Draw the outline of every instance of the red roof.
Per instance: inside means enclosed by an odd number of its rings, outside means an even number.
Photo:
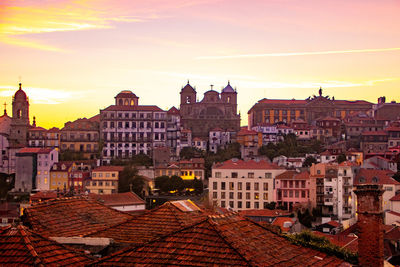
[[[340,227],[341,224],[335,221],[331,221],[324,223],[330,225],[334,227],[336,227],[334,228]]]
[[[83,266],[93,262],[90,258],[84,254],[62,245],[33,232],[27,228],[21,225],[14,227],[11,226],[0,228],[0,266]]]
[[[46,131],[46,129],[42,127],[32,127],[28,130],[31,131]]]
[[[358,166],[358,164],[354,162],[350,161],[344,161],[340,163],[339,166],[344,166],[344,167],[348,166],[346,167]]]
[[[307,103],[307,101],[305,100],[299,100],[291,99],[293,100],[279,99],[268,99],[264,98],[264,99],[258,101],[258,103],[265,104],[280,104],[291,105],[296,104],[303,105]]]
[[[257,131],[245,129],[242,128],[237,134],[238,136],[247,135],[256,135],[258,134]]]
[[[59,198],[37,203],[26,209],[24,213],[26,216],[25,223],[29,224],[34,231],[45,236],[60,237],[64,237],[81,236],[101,229],[124,222],[132,218],[131,215],[118,211],[101,204],[97,201],[76,197],[71,198]]]
[[[88,119],[89,121],[94,122],[100,122],[100,114],[98,114]]]
[[[400,201],[400,194],[398,194],[394,196],[389,200],[392,201]]]
[[[99,166],[92,170],[93,172],[102,171],[116,171],[120,172],[123,171],[124,167],[125,166]]]
[[[286,227],[283,225],[287,222],[291,222],[293,226],[294,220],[294,219],[290,217],[276,217],[272,223],[272,225],[279,226],[283,232],[287,232],[289,231],[291,227]]]
[[[362,135],[365,136],[369,135],[378,136],[387,135],[389,134],[385,131],[381,130],[382,131],[366,131],[362,132]]]
[[[139,196],[132,192],[128,192],[124,193],[106,194],[104,194],[98,195],[93,193],[90,197],[102,203],[107,206],[113,206],[132,205],[136,205],[145,204],[145,201],[139,197]]]
[[[33,201],[41,201],[45,200],[54,199],[58,197],[58,195],[56,191],[40,191],[30,196],[30,200]]]
[[[39,148],[27,147],[23,147],[25,148],[21,148],[17,153],[32,154],[30,153],[39,154],[48,154],[54,149],[48,148]]]
[[[363,169],[360,169],[354,181],[355,186],[356,185],[361,184],[389,184],[400,185],[400,183],[391,177],[394,173],[392,171],[386,170]]]
[[[293,244],[285,238],[250,220],[233,213],[222,215],[211,215],[199,222],[195,223],[190,226],[169,234],[161,238],[136,247],[129,247],[99,260],[96,265],[115,265],[178,266],[295,266],[351,266],[344,261],[313,249]]]
[[[400,127],[397,127],[391,126],[386,128],[385,127],[385,131],[389,131],[400,132]]]
[[[54,127],[50,128],[47,132],[52,133],[50,132],[55,132],[56,133],[60,132],[60,129],[56,127]]]
[[[290,212],[274,209],[276,210],[264,209],[254,209],[252,210],[243,210],[239,212],[240,214],[241,215],[247,217],[269,217],[286,216],[290,215]]]
[[[309,179],[310,174],[308,171],[304,171],[300,173],[297,172],[292,170],[289,170],[281,174],[277,175],[275,179],[299,179],[303,180],[305,179]]]
[[[129,106],[121,105],[123,106],[116,105],[112,105],[103,110],[104,111],[157,111],[164,111],[158,107],[154,105],[141,105]]]
[[[179,115],[180,113],[178,109],[174,106],[170,108],[167,112],[167,114],[174,115]]]
[[[254,161],[256,160],[251,160],[247,161],[231,159],[226,161],[222,163],[216,163],[213,167],[213,169],[259,169],[264,170],[279,169],[283,169],[283,168],[273,163],[270,163],[264,160]]]
[[[111,238],[117,242],[122,243],[128,243],[134,245],[138,245],[142,244],[183,228],[193,223],[198,221],[206,216],[200,209],[191,208],[187,209],[183,209],[182,207],[192,207],[193,205],[188,202],[183,204],[181,202],[175,205],[174,202],[167,202],[160,206],[152,210],[148,211],[142,215],[136,216],[127,221],[117,225],[112,225],[109,227],[96,232],[90,233],[87,237],[104,237]]]

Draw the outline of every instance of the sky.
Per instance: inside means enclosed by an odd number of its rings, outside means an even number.
[[[259,99],[304,99],[316,93],[321,85],[324,95],[334,96],[338,99],[362,99],[374,102],[381,96],[386,96],[387,101],[400,101],[400,0],[267,0],[240,1],[236,0],[117,0],[0,0],[0,103],[6,103],[10,115],[12,97],[20,81],[30,100],[30,117],[36,116],[37,125],[47,128],[63,126],[65,122],[98,114],[100,110],[114,103],[114,96],[123,90],[130,90],[140,97],[139,105],[156,105],[163,109],[179,105],[181,88],[189,81],[197,89],[199,101],[212,84],[218,92],[229,82],[238,91],[238,108],[242,116],[242,125],[247,125],[247,112]]]

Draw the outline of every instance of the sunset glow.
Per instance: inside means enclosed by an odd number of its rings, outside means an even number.
[[[123,90],[132,90],[140,99],[140,104],[156,105],[163,109],[179,105],[179,92],[188,80],[197,89],[199,99],[213,85],[217,91],[229,82],[238,90],[238,101],[243,125],[247,124],[247,111],[261,98],[289,98],[304,99],[316,93],[321,85],[325,94],[340,99],[362,99],[374,102],[381,96],[386,96],[388,101],[399,101],[400,75],[400,2],[395,0],[373,1],[346,1],[342,0],[316,1],[273,0],[269,1],[203,0],[140,1],[132,0],[113,1],[109,0],[60,0],[56,1],[34,0],[6,0],[0,2],[0,101],[7,103],[8,114],[11,114],[11,98],[20,81],[30,100],[30,117],[36,116],[38,125],[48,128],[53,126],[62,127],[66,121],[97,115],[101,109],[114,103],[114,95]]]

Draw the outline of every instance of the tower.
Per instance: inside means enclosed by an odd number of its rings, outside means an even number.
[[[232,105],[231,110],[232,110],[232,114],[236,114],[237,112],[237,93],[231,86],[229,80],[228,83],[226,87],[222,90],[221,95],[221,99],[224,104],[228,104]]]
[[[19,88],[14,95],[12,101],[12,110],[11,129],[11,133],[10,137],[12,145],[21,145],[26,146],[27,142],[27,134],[30,123],[29,120],[29,102],[28,98],[26,94],[22,89],[22,85],[23,84],[19,83]]]
[[[183,87],[180,93],[181,97],[180,105],[181,115],[186,116],[184,115],[189,115],[191,112],[191,105],[196,103],[196,92],[193,87],[189,84],[189,80],[187,84],[185,87]]]

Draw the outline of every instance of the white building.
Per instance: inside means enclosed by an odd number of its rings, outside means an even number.
[[[171,151],[171,157],[176,160],[179,156],[180,150],[180,132],[181,128],[180,121],[180,114],[178,109],[174,107],[171,107],[167,112],[167,146],[170,147]]]
[[[193,137],[193,142],[192,147],[196,148],[200,150],[205,151],[207,150],[207,140],[197,137],[195,137],[194,139]]]
[[[278,130],[276,125],[267,124],[263,123],[265,124],[260,124],[251,128],[251,130],[253,130],[257,132],[262,134],[262,143],[263,145],[267,145],[269,143],[275,143],[277,142]]]
[[[220,128],[215,128],[210,130],[209,135],[209,151],[215,153],[217,152],[219,148],[225,148],[227,144],[229,144],[236,141],[235,138],[236,133],[232,130],[224,130]]]
[[[337,194],[336,198],[337,202],[337,214],[339,221],[355,217],[356,210],[355,201],[356,196],[353,191],[353,184],[354,178],[359,170],[359,166],[355,163],[350,161],[346,161],[338,164]]]
[[[156,106],[144,106],[138,104],[138,97],[130,91],[123,91],[115,97],[115,105],[112,105],[100,111],[100,118],[101,138],[103,142],[103,162],[109,162],[113,158],[127,158],[137,154],[146,154],[151,156],[154,147],[165,147],[167,142],[167,112]]]
[[[274,201],[274,180],[276,176],[284,172],[285,169],[262,160],[258,161],[251,160],[247,161],[233,159],[218,164],[214,164],[212,171],[212,177],[209,178],[209,198],[212,203],[224,208],[230,208],[234,210],[265,209],[268,203]]]

